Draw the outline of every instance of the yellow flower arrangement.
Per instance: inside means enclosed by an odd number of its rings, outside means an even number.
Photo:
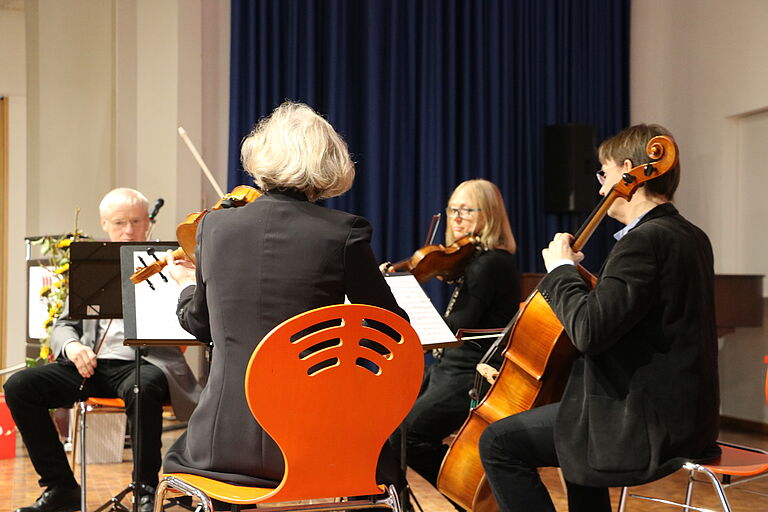
[[[45,305],[48,315],[42,324],[46,332],[45,337],[40,339],[40,350],[38,358],[27,358],[27,366],[35,366],[52,361],[52,355],[50,347],[50,338],[55,320],[61,315],[69,292],[68,271],[70,267],[69,250],[71,243],[87,237],[78,228],[79,208],[75,214],[75,228],[73,232],[58,237],[50,236],[43,237],[31,243],[40,246],[40,252],[48,258],[45,266],[49,267],[57,278],[50,284],[43,287],[39,294]]]

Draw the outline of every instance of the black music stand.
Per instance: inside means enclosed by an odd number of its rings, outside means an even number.
[[[123,246],[131,246],[145,249],[151,244],[147,242],[75,242],[70,245],[70,272],[69,316],[74,319],[118,319],[123,317],[123,301],[120,254]],[[107,508],[113,511],[130,512],[122,503],[122,499],[130,492],[134,493],[133,512],[139,512],[139,500],[138,469],[140,465],[140,449],[141,437],[139,420],[140,402],[140,375],[141,347],[135,347],[135,363],[136,373],[133,391],[136,397],[132,437],[132,446],[134,454],[132,482],[124,489],[97,509],[98,512]],[[81,429],[81,453],[85,458],[85,429]],[[81,484],[81,500],[84,509],[86,501],[86,486]],[[85,482],[86,465],[81,460],[81,483]],[[163,247],[169,246],[176,247],[178,244],[168,243]]]

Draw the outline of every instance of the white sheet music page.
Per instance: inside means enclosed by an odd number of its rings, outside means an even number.
[[[135,287],[136,317],[136,333],[138,339],[175,339],[182,340],[195,338],[180,326],[176,313],[176,309],[181,288],[173,279],[166,275],[167,281],[162,279],[158,273],[150,278],[154,290],[146,282],[138,283]],[[154,261],[147,253],[142,251],[135,251],[134,256],[134,267],[144,266],[139,259],[140,255],[146,261]]]
[[[455,345],[459,343],[441,316],[435,308],[415,278],[412,274],[392,274],[385,276],[386,281],[390,287],[400,307],[404,309],[410,318],[410,322],[420,339],[425,349],[438,348],[436,347]]]

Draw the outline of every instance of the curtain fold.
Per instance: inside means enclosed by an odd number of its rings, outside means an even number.
[[[592,124],[598,142],[627,125],[629,116],[629,0],[232,0],[229,186],[250,182],[239,162],[239,144],[255,122],[287,99],[305,102],[327,118],[346,139],[356,164],[357,177],[351,192],[326,202],[328,206],[367,216],[374,226],[373,248],[381,261],[404,259],[423,243],[430,216],[443,209],[452,189],[463,180],[480,177],[494,181],[502,191],[518,243],[518,263],[522,271],[544,271],[539,252],[557,231],[576,231],[586,214],[547,214],[543,211],[542,132],[545,125],[568,123]],[[606,220],[585,249],[587,267],[596,271],[614,241],[610,235],[619,225]]]

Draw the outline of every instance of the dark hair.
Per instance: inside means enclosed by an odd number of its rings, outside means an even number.
[[[649,140],[656,136],[663,135],[673,138],[669,130],[658,124],[638,124],[625,129],[602,143],[598,150],[599,160],[604,163],[610,160],[621,166],[625,160],[630,160],[633,166],[642,165],[650,161],[650,157],[646,154],[646,146]],[[679,158],[677,163],[662,176],[645,182],[644,186],[648,192],[654,195],[663,197],[668,200],[672,200],[680,180],[680,166]]]

